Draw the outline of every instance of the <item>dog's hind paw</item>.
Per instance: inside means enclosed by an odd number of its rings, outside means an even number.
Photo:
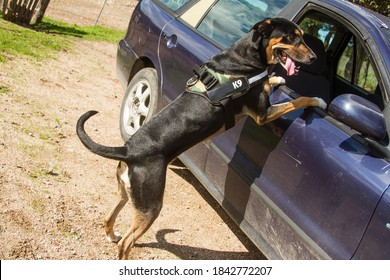
[[[121,235],[117,232],[114,233],[109,235],[106,236],[108,237],[106,237],[108,241],[115,243],[117,243],[122,239]]]

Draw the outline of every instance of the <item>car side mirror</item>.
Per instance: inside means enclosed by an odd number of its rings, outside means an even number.
[[[373,103],[357,95],[351,94],[344,94],[335,98],[331,103],[328,111],[329,115],[356,130],[366,136],[372,137],[376,140],[383,139],[386,135],[386,126],[383,114],[379,107]]]

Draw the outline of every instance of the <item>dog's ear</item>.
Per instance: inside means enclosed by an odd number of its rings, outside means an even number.
[[[271,19],[272,18],[267,18],[257,23],[253,26],[251,30],[255,30],[254,35],[252,40],[253,42],[257,41],[260,36],[263,35],[267,38],[268,38],[274,29],[274,25]]]

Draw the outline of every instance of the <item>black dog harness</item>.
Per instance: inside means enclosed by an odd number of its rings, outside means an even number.
[[[232,100],[242,96],[248,92],[250,88],[263,82],[268,76],[268,70],[249,78],[222,74],[216,72],[205,66],[195,66],[193,70],[195,74],[192,78],[187,81],[186,88],[187,91],[201,96],[205,98],[214,106],[222,106],[225,111],[225,130],[227,130],[235,125],[234,110]]]

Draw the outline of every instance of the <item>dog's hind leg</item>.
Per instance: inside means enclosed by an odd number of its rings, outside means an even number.
[[[167,163],[161,158],[159,159],[144,159],[144,163],[130,167],[130,183],[131,185],[130,194],[133,206],[133,219],[132,224],[128,232],[123,237],[118,244],[118,257],[121,259],[127,259],[130,251],[136,242],[150,227],[158,216],[161,210],[163,201],[163,195],[165,186]]]
[[[159,214],[160,210],[157,210],[146,213],[142,212],[138,210],[134,209],[133,221],[130,229],[120,241],[118,244],[118,259],[127,259],[132,247],[134,246],[136,242],[150,227]]]
[[[104,225],[106,233],[106,236],[108,240],[116,243],[120,241],[121,237],[118,233],[114,232],[114,227],[115,221],[119,213],[129,200],[128,192],[130,185],[128,174],[128,169],[127,165],[123,162],[119,162],[117,169],[118,188],[120,192],[120,198],[117,204],[105,218],[104,221]]]

